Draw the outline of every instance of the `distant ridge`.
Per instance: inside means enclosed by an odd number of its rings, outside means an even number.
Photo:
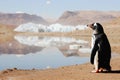
[[[33,22],[34,23],[45,24],[45,25],[49,23],[44,19],[41,17],[36,15],[32,15],[25,13],[0,13],[0,24],[14,25],[19,25],[24,23]]]
[[[65,11],[59,18],[56,22],[66,25],[75,25],[82,24],[86,24],[94,22],[105,22],[110,21],[120,16],[120,11]]]

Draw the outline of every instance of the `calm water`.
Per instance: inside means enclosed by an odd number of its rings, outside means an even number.
[[[13,68],[15,67],[21,69],[30,69],[35,68],[39,69],[52,68],[56,68],[62,66],[66,66],[70,65],[81,64],[85,63],[89,61],[89,57],[90,49],[88,46],[88,42],[86,41],[73,38],[67,37],[48,37],[30,36],[13,36],[15,37],[2,43],[0,43],[0,70],[2,70],[8,68]]]

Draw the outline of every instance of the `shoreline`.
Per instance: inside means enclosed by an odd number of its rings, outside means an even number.
[[[17,68],[19,67],[8,68],[0,69],[0,72],[5,71],[10,69],[11,70],[17,69],[20,70],[41,70],[52,69],[56,69],[62,67],[72,66],[77,65],[83,65],[89,63],[89,60],[86,62],[87,61],[83,62],[79,63],[81,64],[77,64],[65,65],[61,66],[63,65],[57,67],[53,67],[47,66],[43,68],[34,68],[36,67],[30,68]],[[120,54],[116,53],[112,53],[112,55],[111,59],[119,58],[120,56]],[[85,53],[87,54],[87,58],[89,59],[90,55],[90,54]]]
[[[8,79],[15,80],[103,80],[101,79],[106,80],[119,80],[120,70],[120,66],[119,61],[120,63],[120,59],[119,57],[115,57],[111,59],[111,64],[112,70],[111,72],[97,73],[91,73],[91,72],[93,69],[93,65],[92,65],[89,63],[74,65],[68,66],[64,66],[60,67],[53,69],[55,68],[43,69],[38,69],[26,70],[14,68],[12,69],[8,69],[1,71],[0,72],[0,79],[3,80],[10,80]]]

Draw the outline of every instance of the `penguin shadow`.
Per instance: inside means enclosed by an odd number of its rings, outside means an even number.
[[[110,71],[104,71],[101,73],[120,73],[120,70],[112,70]]]

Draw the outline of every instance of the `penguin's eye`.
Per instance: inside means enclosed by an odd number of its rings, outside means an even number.
[[[92,25],[92,26],[93,31],[96,27],[94,22]]]
[[[94,23],[91,25],[94,26]]]

